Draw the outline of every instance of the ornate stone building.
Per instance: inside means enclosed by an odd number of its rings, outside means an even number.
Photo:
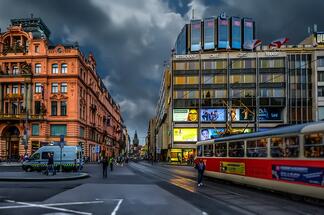
[[[123,121],[121,115],[119,105],[115,103],[96,71],[96,62],[92,53],[86,58],[80,50],[77,43],[71,44],[53,44],[50,40],[50,31],[40,18],[13,19],[6,32],[0,32],[0,153],[1,159],[17,159],[27,151],[29,155],[43,145],[59,141],[63,135],[67,145],[82,145],[86,157],[87,156],[92,160],[98,159],[99,150],[118,154],[122,140]]]

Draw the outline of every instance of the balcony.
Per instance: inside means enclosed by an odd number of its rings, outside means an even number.
[[[4,96],[4,99],[13,100],[22,100],[24,98],[23,95],[24,94],[8,94]]]
[[[26,114],[22,113],[18,114],[0,114],[0,121],[3,120],[26,120]],[[44,119],[44,115],[28,115],[28,120],[42,120]]]
[[[4,55],[8,55],[6,54],[13,53],[15,54],[20,53],[25,54],[29,51],[28,50],[26,46],[22,46],[17,44],[12,46],[6,45],[4,47],[2,53]]]

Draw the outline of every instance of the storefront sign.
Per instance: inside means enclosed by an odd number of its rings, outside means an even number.
[[[245,175],[245,163],[233,162],[220,162],[220,171],[223,173],[234,174],[241,175]]]
[[[285,166],[277,165],[272,165],[272,178],[274,179],[287,181],[296,182],[301,182],[307,184],[311,184],[324,186],[324,168],[306,167]]]
[[[197,122],[198,120],[198,113],[196,109],[174,109],[173,112],[173,121],[178,122]]]

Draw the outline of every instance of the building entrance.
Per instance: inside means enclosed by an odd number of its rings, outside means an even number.
[[[15,126],[9,126],[3,131],[2,136],[2,137],[5,141],[6,154],[5,155],[6,159],[13,161],[18,161],[19,159],[19,143],[20,133],[19,129]]]

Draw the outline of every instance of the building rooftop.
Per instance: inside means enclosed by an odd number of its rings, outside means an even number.
[[[36,18],[30,17],[32,18],[23,18],[11,19],[11,24],[14,26],[22,26],[24,31],[32,33],[34,38],[44,38],[48,39],[50,36],[50,31],[41,18]]]

